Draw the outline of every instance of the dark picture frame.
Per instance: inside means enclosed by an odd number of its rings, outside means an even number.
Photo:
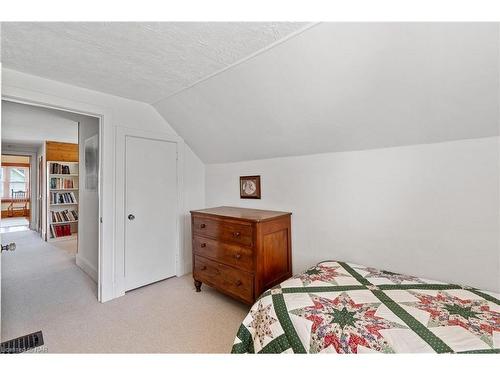
[[[255,176],[240,176],[240,199],[261,199],[261,179],[259,174]],[[251,184],[250,187],[255,187],[255,191],[252,193],[248,193],[248,189],[247,184]]]

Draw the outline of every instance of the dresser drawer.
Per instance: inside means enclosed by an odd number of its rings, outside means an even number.
[[[204,237],[194,236],[193,241],[193,247],[195,254],[210,258],[222,263],[233,266],[251,272],[253,271],[254,260],[253,251],[251,248],[244,247],[234,244],[222,242]]]
[[[253,228],[251,224],[240,224],[232,222],[223,221],[219,221],[203,217],[193,217],[193,227],[192,229],[194,234],[204,236],[208,236],[226,242],[234,242],[246,246],[253,246]]]
[[[232,295],[237,298],[246,302],[253,302],[253,276],[245,272],[237,270],[231,267],[215,262],[201,256],[195,255],[194,260],[194,278],[198,280]]]

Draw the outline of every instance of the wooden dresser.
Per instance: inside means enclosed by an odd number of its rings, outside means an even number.
[[[193,274],[196,291],[200,291],[203,282],[232,297],[248,304],[252,304],[264,291],[292,276],[291,243],[291,213],[224,206],[201,210],[191,211],[192,229],[193,263]]]

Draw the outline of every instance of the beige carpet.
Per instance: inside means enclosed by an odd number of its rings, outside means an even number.
[[[55,248],[66,251],[67,253],[71,255],[76,256],[77,250],[77,240],[76,238],[71,240],[58,241],[52,242],[52,244]]]
[[[190,275],[171,279],[132,291],[121,298],[102,304],[96,301],[96,284],[75,265],[75,258],[67,249],[62,250],[49,243],[43,242],[34,231],[2,234],[2,242],[16,241],[18,246],[15,252],[2,254],[2,341],[39,330],[43,331],[46,349],[50,353],[77,353],[81,352],[102,353],[114,352],[125,353],[229,353],[239,325],[249,308],[204,286],[201,293],[195,293]]]

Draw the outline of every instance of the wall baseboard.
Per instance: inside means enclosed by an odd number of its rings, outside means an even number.
[[[98,273],[96,268],[89,262],[88,261],[77,254],[76,257],[76,265],[79,267],[87,274],[97,283],[98,281]]]

